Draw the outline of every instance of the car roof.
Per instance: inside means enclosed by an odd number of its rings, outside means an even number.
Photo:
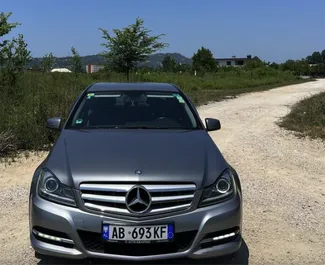
[[[87,90],[89,92],[99,92],[120,91],[147,91],[168,92],[179,92],[179,90],[175,85],[167,83],[149,82],[138,82],[132,83],[124,82],[99,82],[91,85]]]

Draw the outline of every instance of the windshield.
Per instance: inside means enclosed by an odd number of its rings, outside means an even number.
[[[195,115],[189,106],[181,95],[177,93],[160,93],[144,91],[123,91],[121,92],[108,92],[88,93],[77,106],[77,108],[68,122],[66,128],[71,129],[89,129],[104,128],[141,129],[196,129],[200,128]]]

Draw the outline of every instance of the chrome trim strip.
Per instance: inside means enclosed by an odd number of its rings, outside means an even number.
[[[115,192],[126,192],[134,186],[135,185],[129,184],[81,184],[80,186],[80,190],[100,191]]]
[[[133,184],[81,184],[80,186],[80,190],[100,191],[117,192],[126,192],[130,189],[137,184],[131,185]],[[184,191],[195,191],[196,187],[194,184],[186,184],[182,185],[176,184],[177,185],[171,184],[169,185],[141,185],[144,187],[149,191],[152,192],[163,192]]]
[[[188,191],[195,191],[196,187],[194,184],[174,185],[170,184],[172,185],[142,185],[150,192],[163,192]]]

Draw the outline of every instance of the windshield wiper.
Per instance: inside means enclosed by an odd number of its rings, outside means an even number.
[[[141,126],[123,126],[119,128],[124,129],[160,129],[159,127],[155,127]]]
[[[126,126],[124,127],[124,126],[119,128],[124,129],[151,129],[168,130],[193,130],[193,128],[174,127],[163,127],[155,126],[157,127],[151,126],[152,127],[144,126]]]
[[[86,127],[82,129],[119,129],[122,127],[116,126],[88,126]]]
[[[192,128],[174,127],[168,127],[150,126],[87,126],[89,127],[81,128],[78,130],[99,129],[146,129],[151,130],[155,129],[166,130],[193,130],[196,128]]]

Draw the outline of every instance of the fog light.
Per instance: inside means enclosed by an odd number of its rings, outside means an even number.
[[[232,237],[236,235],[234,232],[232,233],[231,233],[219,236],[213,238],[214,241],[221,240],[223,239]]]
[[[62,241],[61,238],[53,236],[52,236],[38,232],[36,232],[37,235],[43,238],[51,240],[60,242]]]

